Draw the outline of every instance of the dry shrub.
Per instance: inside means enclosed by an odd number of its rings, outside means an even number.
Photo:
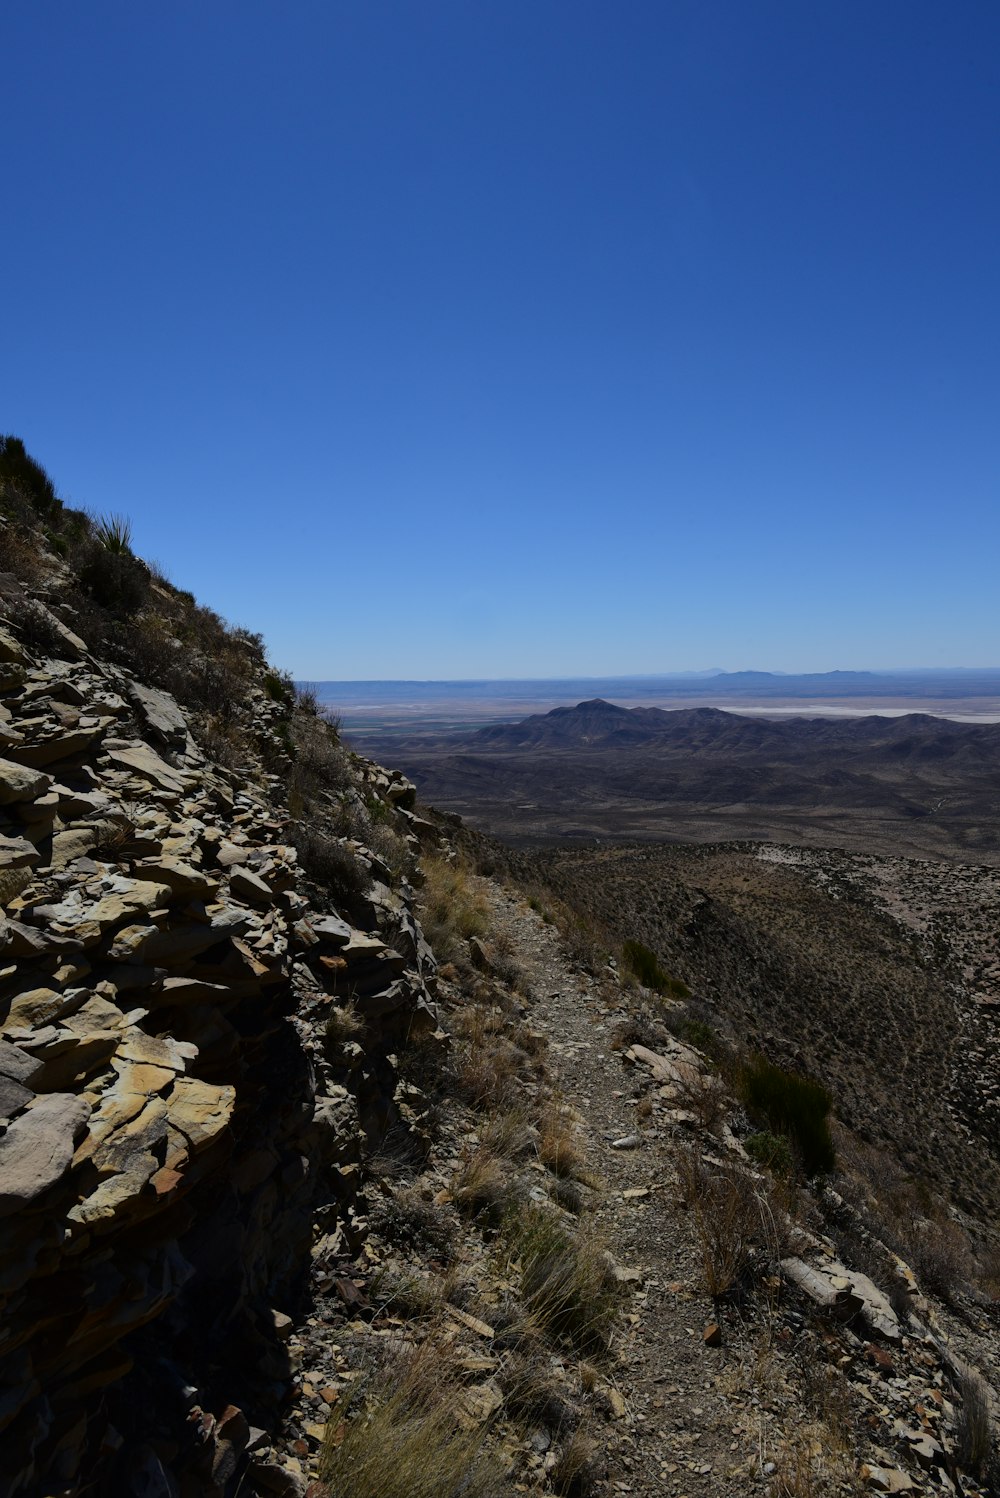
[[[443,1282],[439,1277],[412,1272],[401,1272],[386,1268],[379,1271],[373,1279],[368,1292],[369,1298],[379,1314],[387,1314],[410,1321],[433,1320],[439,1315],[445,1302]]]
[[[958,1225],[948,1220],[926,1222],[915,1235],[911,1247],[912,1265],[922,1286],[950,1304],[962,1282],[968,1279],[972,1263],[968,1240]]]
[[[586,1498],[595,1491],[600,1474],[597,1444],[578,1429],[570,1436],[549,1474],[549,1479],[554,1492],[564,1498]]]
[[[575,1128],[566,1111],[557,1104],[552,1104],[545,1110],[539,1122],[538,1156],[542,1164],[556,1176],[564,1180],[577,1180],[591,1185],[591,1178],[586,1168],[586,1158]]]
[[[994,1448],[991,1413],[991,1397],[988,1387],[979,1375],[971,1371],[960,1379],[958,1389],[960,1404],[957,1414],[956,1453],[960,1468],[978,1478],[986,1478],[997,1459]],[[996,1473],[1000,1477],[1000,1466]]]
[[[432,1202],[425,1200],[416,1186],[404,1186],[373,1203],[369,1213],[372,1224],[381,1237],[399,1247],[447,1259],[451,1257],[455,1227],[454,1218]]]
[[[590,1356],[607,1350],[620,1294],[607,1250],[592,1225],[584,1220],[575,1232],[568,1230],[551,1211],[536,1205],[511,1225],[510,1256],[519,1263],[521,1299],[527,1311],[541,1329],[551,1337],[569,1342],[577,1351]]]
[[[475,884],[472,872],[468,865],[460,861],[449,863],[438,857],[428,857],[423,862],[424,883],[419,895],[419,909],[424,932],[436,955],[443,961],[458,961],[465,957],[464,944],[470,937],[482,935],[487,927],[488,912],[485,898]]]
[[[461,1214],[496,1227],[516,1204],[520,1194],[516,1179],[511,1177],[491,1151],[482,1146],[464,1160],[452,1184],[452,1192],[455,1204]]]
[[[395,1368],[375,1372],[358,1381],[345,1409],[331,1414],[319,1460],[319,1473],[332,1498],[499,1498],[508,1491],[502,1476],[486,1449],[483,1431],[463,1429],[458,1420],[458,1382],[445,1352],[428,1338],[417,1352],[400,1361]]]
[[[679,1166],[682,1195],[693,1213],[701,1251],[705,1290],[715,1299],[737,1289],[748,1281],[758,1261],[777,1253],[779,1233],[773,1207],[765,1187],[735,1165],[712,1171],[708,1169],[696,1147],[680,1153]]]
[[[371,874],[359,860],[354,852],[343,843],[327,836],[313,826],[298,824],[292,831],[291,839],[306,874],[328,894],[337,909],[355,910],[372,884]]]

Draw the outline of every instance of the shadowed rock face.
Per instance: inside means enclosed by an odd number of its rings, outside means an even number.
[[[1000,725],[958,723],[914,713],[898,718],[798,719],[774,722],[711,709],[622,708],[598,699],[464,735],[392,741],[393,757],[415,779],[424,800],[459,813],[511,840],[540,842],[574,837],[669,838],[694,841],[752,837],[900,853],[1000,861],[995,815],[1000,801]]]
[[[201,1493],[229,1493],[240,1478],[251,1420],[266,1420],[290,1375],[289,1357],[276,1329],[296,1303],[310,1263],[316,1203],[323,1204],[325,1253],[357,1249],[365,1232],[357,1181],[362,1119],[371,1135],[399,1121],[390,1051],[403,1030],[433,1020],[426,983],[433,970],[403,886],[395,889],[379,860],[356,849],[369,888],[345,914],[310,901],[287,830],[279,783],[254,764],[238,773],[207,761],[192,739],[184,712],[170,696],[88,656],[82,641],[63,657],[35,655],[4,628],[0,789],[0,1263],[0,1438],[3,1493],[170,1491],[153,1447],[173,1452],[167,1466]],[[323,1026],[334,996],[349,993],[369,1023],[365,1050],[355,1045],[335,1070],[321,1050]],[[409,835],[399,803],[413,797],[403,779],[360,761],[354,771],[359,788]],[[256,688],[253,700],[263,738],[290,712]]]

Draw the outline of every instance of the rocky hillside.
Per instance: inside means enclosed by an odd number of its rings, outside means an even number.
[[[286,1332],[305,1291],[317,1219],[332,1248],[349,1255],[364,1235],[357,1204],[359,1147],[402,1127],[392,1053],[402,1035],[433,1029],[433,962],[413,917],[409,883],[420,828],[409,783],[341,750],[335,733],[269,669],[256,639],[228,629],[132,556],[126,536],[68,513],[7,475],[0,486],[5,519],[0,542],[0,839],[3,971],[0,975],[0,1439],[4,1494],[230,1492],[254,1423],[273,1419],[290,1377]],[[367,1040],[326,1056],[326,1025],[348,998]],[[172,679],[196,705],[186,708],[148,676]],[[144,677],[134,668],[155,639],[159,665]]]

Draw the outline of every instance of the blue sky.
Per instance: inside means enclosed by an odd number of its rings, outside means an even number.
[[[37,0],[5,8],[3,312],[0,428],[21,435],[72,502],[133,517],[136,547],[231,620],[264,631],[277,662],[303,678],[537,676],[752,667],[790,670],[891,665],[1000,664],[996,604],[1000,563],[1000,9],[991,1],[803,0],[352,0],[172,0],[171,5]]]

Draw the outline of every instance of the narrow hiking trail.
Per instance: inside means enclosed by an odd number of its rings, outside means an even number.
[[[639,1494],[732,1494],[773,1474],[775,1458],[788,1449],[787,1419],[791,1404],[765,1327],[747,1324],[736,1332],[728,1325],[718,1346],[705,1344],[717,1320],[711,1299],[702,1291],[703,1256],[695,1225],[679,1198],[678,1153],[693,1147],[683,1127],[664,1122],[665,1108],[637,1108],[637,1099],[649,1096],[649,1073],[626,1065],[613,1044],[615,1032],[628,1016],[627,998],[610,970],[604,985],[573,965],[563,950],[556,927],[507,890],[491,883],[484,885],[491,905],[491,929],[523,972],[531,996],[526,1002],[530,1024],[549,1038],[548,1061],[552,1084],[572,1108],[592,1167],[603,1181],[593,1212],[612,1252],[635,1276],[633,1294],[625,1303],[612,1355],[611,1377],[618,1393],[616,1435],[608,1451],[608,1491]]]

